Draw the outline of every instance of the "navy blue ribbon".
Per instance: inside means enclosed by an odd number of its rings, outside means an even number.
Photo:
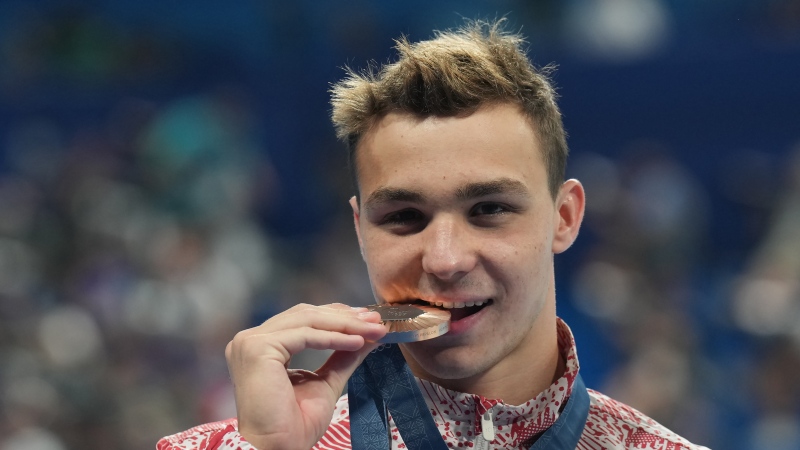
[[[577,374],[572,387],[572,391],[565,406],[556,422],[538,438],[530,450],[574,450],[577,446],[584,428],[588,416],[590,403],[589,395],[580,374]]]
[[[391,448],[387,413],[391,415],[407,448],[411,450],[444,450],[448,449],[436,425],[411,371],[397,345],[388,345],[371,353],[352,375],[348,383],[351,440],[352,450],[386,450]],[[589,412],[589,396],[579,374],[573,384],[572,393],[557,421],[537,439],[530,450],[574,450],[581,436]]]
[[[350,411],[351,444],[353,450],[390,450],[387,408],[409,450],[444,450],[448,449],[433,419],[411,371],[397,345],[388,345],[371,353],[357,369],[348,382],[348,392]]]

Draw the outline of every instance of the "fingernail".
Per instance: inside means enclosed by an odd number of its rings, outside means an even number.
[[[351,309],[353,312],[357,312],[361,313],[370,311],[368,308],[364,307],[351,307]]]
[[[379,314],[375,311],[365,310],[367,311],[359,312],[358,314],[358,318],[363,319],[365,319],[369,317],[375,317],[376,314]]]

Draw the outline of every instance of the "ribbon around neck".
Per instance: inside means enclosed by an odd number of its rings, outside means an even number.
[[[386,345],[370,353],[348,381],[348,397],[350,412],[350,425],[351,445],[353,450],[391,450],[388,422],[390,414],[408,450],[448,450],[447,446],[437,427],[413,375],[397,345]],[[590,399],[581,377],[577,375],[572,389],[572,393],[557,421],[537,439],[530,450],[575,450],[588,416]]]

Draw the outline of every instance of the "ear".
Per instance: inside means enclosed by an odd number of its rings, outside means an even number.
[[[363,259],[364,253],[364,249],[363,242],[360,229],[360,212],[358,200],[354,195],[349,201],[351,207],[353,212],[353,217],[355,229],[361,253]]]
[[[553,254],[561,253],[569,248],[577,237],[584,214],[585,206],[585,193],[583,187],[579,181],[575,179],[570,179],[563,184],[559,191],[556,201],[556,213],[554,227],[554,236],[552,246]]]

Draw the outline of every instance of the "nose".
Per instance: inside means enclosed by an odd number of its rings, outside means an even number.
[[[452,281],[469,272],[474,268],[477,262],[477,256],[474,250],[465,224],[460,224],[456,219],[449,217],[437,217],[426,226],[422,262],[422,266],[424,271],[444,281]]]

